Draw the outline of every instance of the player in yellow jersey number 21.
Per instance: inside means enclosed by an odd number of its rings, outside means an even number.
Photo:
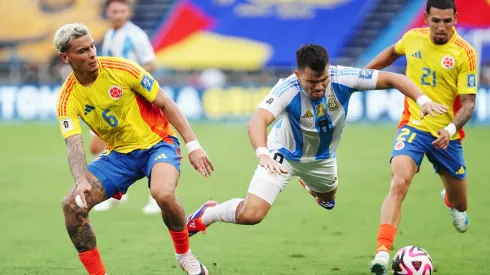
[[[461,142],[464,137],[463,126],[471,117],[474,111],[477,87],[476,56],[474,50],[464,39],[459,36],[454,27],[458,16],[454,0],[428,0],[426,7],[425,21],[430,27],[413,29],[407,32],[398,42],[381,53],[366,66],[370,69],[381,69],[387,67],[404,54],[407,59],[407,69],[406,74],[431,100],[449,106],[448,112],[439,116],[426,118],[421,121],[416,115],[421,109],[411,99],[405,98],[404,111],[399,126],[398,134],[394,144],[391,158],[392,178],[390,191],[382,206],[381,223],[379,228],[376,255],[370,266],[372,272],[378,275],[385,275],[389,267],[389,255],[401,218],[401,206],[414,176],[419,169],[424,155],[428,158],[444,184],[441,196],[450,214],[454,226],[461,234],[468,229],[467,204],[467,193],[466,170]]]

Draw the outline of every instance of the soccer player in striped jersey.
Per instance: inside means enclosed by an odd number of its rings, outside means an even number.
[[[429,27],[413,29],[407,32],[399,41],[382,52],[369,63],[366,68],[373,69],[381,69],[388,66],[404,54],[407,59],[407,69],[406,74],[427,96],[426,100],[434,100],[449,107],[449,111],[441,116],[431,117],[421,120],[418,116],[419,106],[412,98],[406,98],[397,136],[394,142],[391,160],[392,175],[390,192],[383,203],[376,255],[370,266],[372,273],[385,275],[389,268],[389,255],[401,218],[401,206],[414,176],[419,170],[424,154],[439,175],[444,187],[441,194],[445,207],[449,210],[454,227],[461,233],[466,232],[468,227],[468,218],[466,214],[467,202],[466,166],[464,161],[462,143],[464,136],[463,126],[471,117],[474,111],[477,87],[476,57],[473,49],[464,39],[459,36],[454,27],[457,20],[457,14],[454,0],[429,0],[426,5],[425,20]]]
[[[185,117],[174,102],[166,96],[152,76],[137,64],[122,58],[108,57],[97,57],[94,41],[85,26],[80,24],[68,24],[61,27],[55,34],[54,43],[62,60],[71,66],[73,71],[67,78],[58,97],[57,110],[61,132],[67,147],[69,165],[76,183],[62,202],[66,228],[73,244],[79,253],[79,258],[90,275],[105,275],[106,271],[96,245],[96,237],[89,219],[89,211],[97,204],[109,198],[126,193],[129,187],[138,180],[147,177],[150,191],[160,207],[162,216],[172,238],[178,263],[188,274],[197,275],[208,274],[207,269],[191,254],[185,216],[183,207],[175,196],[175,190],[180,174],[180,163],[181,157],[179,143],[171,125],[179,132],[186,144],[189,159],[192,165],[204,176],[209,176],[214,167],[201,147]],[[87,165],[83,144],[79,119],[83,120],[108,146],[109,150],[98,159]]]
[[[214,222],[221,222],[250,225],[256,224],[262,221],[270,209],[275,199],[293,176],[298,176],[315,196],[322,207],[329,208],[333,206],[338,183],[336,156],[335,152],[340,141],[348,109],[349,99],[354,92],[366,90],[396,88],[413,100],[421,102],[425,97],[418,87],[403,75],[392,73],[338,66],[330,66],[327,50],[320,45],[304,45],[296,52],[297,66],[295,73],[277,84],[260,104],[250,120],[248,127],[249,136],[259,162],[249,187],[246,199],[237,198],[218,204],[213,201],[206,202],[194,213],[188,217],[188,230],[191,235],[204,230]],[[446,111],[445,107],[425,99],[419,113],[420,119],[427,114],[442,113]],[[267,138],[267,127],[276,120],[277,121]]]
[[[102,46],[102,56],[109,56],[122,57],[138,64],[146,71],[150,73],[154,70],[156,57],[148,35],[139,27],[128,20],[132,15],[132,10],[130,0],[108,0],[105,2],[106,8],[106,15],[112,27],[105,34]],[[91,131],[92,136],[90,144],[90,149],[93,155],[99,156],[106,147],[105,143],[95,133]],[[149,195],[148,203],[142,209],[143,213],[148,214],[153,214],[160,213],[160,209],[156,201]],[[106,211],[110,209],[114,203],[119,201],[112,198],[96,205],[93,209],[95,211]],[[128,202],[128,195],[124,195],[120,201]]]

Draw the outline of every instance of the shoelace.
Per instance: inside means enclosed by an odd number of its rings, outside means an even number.
[[[191,254],[184,257],[179,261],[180,265],[187,271],[196,272],[196,274],[199,274],[201,270],[199,261]]]

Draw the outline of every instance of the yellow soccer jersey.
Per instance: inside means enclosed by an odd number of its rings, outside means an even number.
[[[151,103],[155,98],[159,90],[159,85],[150,74],[136,64],[125,59],[113,57],[99,57],[99,74],[95,82],[87,88],[81,85],[73,73],[69,76],[62,87],[58,97],[57,112],[60,124],[60,129],[64,138],[81,133],[79,118],[83,120],[101,139],[105,141],[109,149],[122,153],[127,153],[137,149],[147,149],[163,140],[172,143],[170,136],[174,136],[174,132],[162,111]]]
[[[432,101],[446,105],[449,109],[447,113],[435,117],[427,116],[420,121],[420,107],[411,99],[405,97],[404,110],[399,126],[408,125],[423,131],[430,132],[433,136],[437,136],[437,131],[443,128],[453,121],[455,114],[461,108],[460,94],[476,94],[477,88],[476,57],[474,48],[459,36],[453,27],[454,34],[448,43],[441,45],[436,45],[430,40],[428,28],[417,28],[409,31],[396,43],[395,50],[398,54],[407,56],[407,67],[406,74]],[[462,139],[465,132],[461,129],[451,139]]]

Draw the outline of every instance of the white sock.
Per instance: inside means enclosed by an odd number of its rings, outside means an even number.
[[[236,223],[236,210],[238,206],[244,199],[236,198],[225,202],[212,207],[207,208],[202,217],[202,221],[204,225],[208,226],[217,221],[228,223]]]
[[[151,194],[150,193],[148,203],[152,203],[157,204],[156,200],[153,198]]]
[[[189,249],[186,253],[182,254],[179,254],[175,253],[175,254],[177,261],[179,261],[184,257],[190,254],[192,254],[191,250]]]
[[[384,251],[380,251],[376,253],[375,258],[382,258],[388,260],[389,263],[390,256],[388,252]]]

